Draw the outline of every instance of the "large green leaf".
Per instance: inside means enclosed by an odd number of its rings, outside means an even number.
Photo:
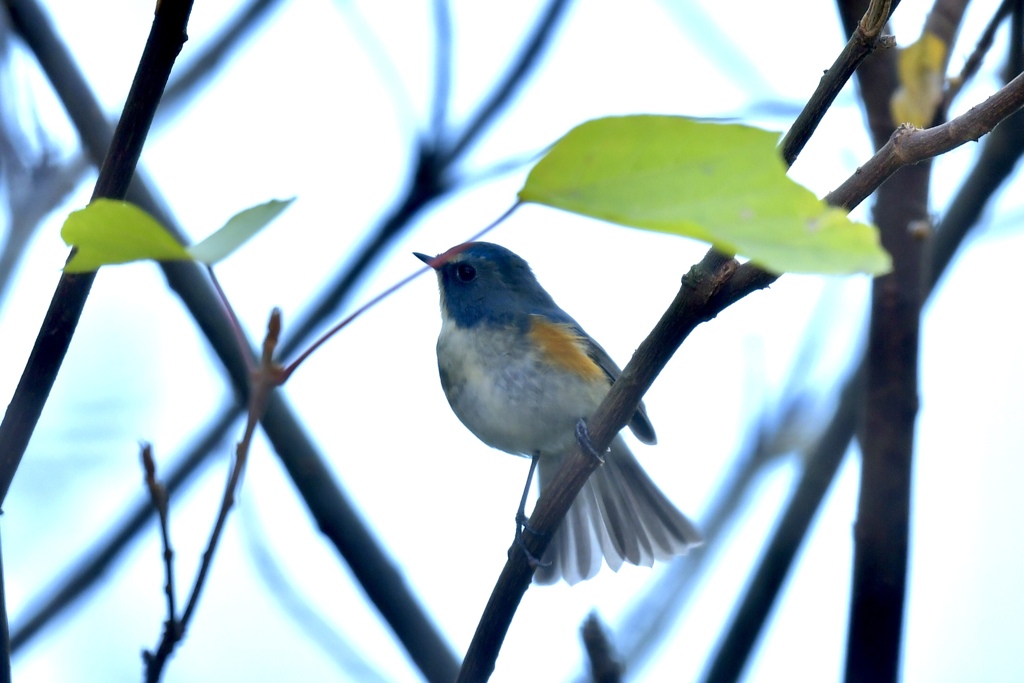
[[[74,256],[65,267],[65,271],[73,273],[92,271],[102,266],[123,263],[145,259],[166,260],[188,260],[192,258],[184,247],[172,236],[149,214],[135,205],[123,201],[100,198],[93,200],[86,208],[70,213],[61,230],[61,238],[69,245],[77,248]]]
[[[522,201],[539,203],[628,226],[687,236],[709,242],[722,252],[739,254],[774,272],[851,273],[855,272],[882,273],[892,268],[889,256],[881,247],[874,227],[850,221],[844,211],[824,205],[808,190],[790,179],[776,150],[777,134],[747,126],[704,122],[682,117],[644,115],[596,119],[578,126],[556,143],[532,170],[519,196]]]
[[[62,228],[61,235],[67,244],[78,249],[64,270],[71,273],[92,271],[102,266],[149,259],[160,261],[193,260],[210,265],[226,257],[279,215],[294,199],[275,200],[244,210],[233,217],[218,231],[191,248],[185,248],[155,219],[139,207],[123,201],[107,199],[93,200],[86,208],[70,213]]]

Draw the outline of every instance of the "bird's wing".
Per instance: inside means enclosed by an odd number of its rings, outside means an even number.
[[[622,372],[605,350],[595,341],[573,320],[566,315],[564,321],[554,321],[546,316],[536,314],[531,316],[530,333],[551,359],[566,368],[584,376],[593,375],[603,376],[611,385]],[[641,442],[648,444],[656,444],[656,436],[642,401],[627,426]]]

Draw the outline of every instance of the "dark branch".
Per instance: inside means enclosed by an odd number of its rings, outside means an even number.
[[[521,553],[510,553],[510,557],[486,606],[463,665],[460,680],[475,680],[489,676],[515,610],[529,585],[532,573]],[[639,400],[661,367],[648,366],[643,352],[651,352],[650,345],[659,332],[657,327],[638,350],[591,421],[591,436],[598,452],[624,426]],[[540,532],[538,536],[528,535],[522,539],[530,554],[539,557],[544,554],[545,532],[555,528],[595,466],[575,453],[563,466],[548,489],[549,495],[540,499],[529,524]],[[706,314],[708,319],[747,294],[770,285],[777,277],[750,263],[744,264],[725,273],[706,298],[692,301],[693,309],[687,312],[681,311],[679,295],[670,310],[687,320],[692,315]],[[991,129],[999,119],[1019,108],[1004,88],[969,113],[949,123],[943,132],[938,133],[945,145],[927,147],[935,154],[940,154],[970,139],[956,140],[950,131],[984,133],[979,128],[963,123],[968,122]],[[706,282],[709,259],[722,258],[713,251],[687,274],[684,283]],[[866,190],[862,198],[852,198],[845,208],[850,209],[877,188],[877,184]],[[688,329],[674,345],[657,350],[671,355],[686,336]],[[636,378],[632,375],[635,363],[645,379],[635,386]],[[836,205],[832,195],[825,202]],[[608,414],[615,415],[615,420],[606,419]],[[689,289],[685,284],[680,296]],[[692,327],[703,321],[697,318]]]
[[[725,631],[726,635],[716,649],[710,667],[702,680],[706,683],[726,683],[740,680],[747,662],[796,556],[842,462],[854,433],[862,387],[857,381],[851,381],[843,388],[839,405],[826,430],[809,455],[808,464],[772,535],[770,542],[759,560],[758,565]]]
[[[62,275],[22,375],[0,427],[0,505],[3,502],[67,351],[95,276],[91,274]],[[186,38],[185,28],[192,4],[189,0],[167,0],[159,5],[147,43],[111,145],[100,171],[92,197],[124,198],[170,70]],[[13,0],[8,3],[13,25],[20,33],[34,23],[42,23],[44,31],[49,25],[38,6],[28,0]],[[70,57],[55,38],[50,46],[57,54],[56,58],[71,63]],[[84,115],[106,123],[98,109],[89,107],[86,99]]]
[[[994,129],[996,125],[1024,106],[1024,75],[1019,75],[983,102],[962,115],[943,124],[923,130],[905,124],[896,129],[882,148],[851,177],[825,198],[826,202],[849,210],[861,202],[900,168],[919,163],[945,153],[966,143],[977,140]]]
[[[877,46],[880,34],[892,11],[889,0],[871,0],[868,10],[833,65],[824,75],[815,91],[787,133],[780,145],[780,151],[787,165],[793,164],[833,101],[852,76],[858,66]]]
[[[11,683],[12,679],[11,664],[11,644],[8,620],[7,616],[8,612],[6,600],[6,588],[3,569],[2,554],[0,552],[0,683]]]
[[[171,116],[176,110],[196,96],[205,84],[209,83],[215,76],[218,70],[223,68],[234,51],[238,50],[241,43],[264,22],[282,0],[252,0],[249,4],[236,13],[219,31],[214,38],[200,46],[197,55],[188,61],[168,85],[158,111],[160,118]]]
[[[943,101],[942,110],[947,111],[952,103],[965,85],[976,75],[986,55],[993,44],[996,32],[1005,17],[1009,15],[1011,8],[1017,4],[1017,0],[1003,0],[999,7],[984,30],[975,48],[964,64],[959,75],[949,80]]]
[[[587,617],[581,630],[582,637],[589,665],[590,677],[594,683],[619,683],[622,679],[623,665],[619,662],[602,624],[596,614],[592,612]]]

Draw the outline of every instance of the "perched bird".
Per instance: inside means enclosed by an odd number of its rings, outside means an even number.
[[[436,258],[414,254],[436,270],[439,285],[442,325],[436,347],[442,387],[455,414],[472,433],[492,448],[534,458],[530,473],[539,462],[540,489],[550,482],[576,438],[576,423],[591,416],[621,372],[605,351],[543,290],[525,260],[499,245],[477,241],[452,249]],[[603,459],[575,500],[538,564],[535,581],[550,584],[563,577],[570,585],[595,576],[603,558],[616,572],[623,562],[646,566],[685,552],[703,540],[694,526],[661,492],[637,462],[621,435],[617,435]],[[642,403],[628,425],[639,440],[652,445],[656,437]]]

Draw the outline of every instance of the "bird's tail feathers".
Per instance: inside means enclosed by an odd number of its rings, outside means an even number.
[[[600,568],[602,557],[612,570],[617,571],[624,562],[644,566],[682,554],[703,540],[693,523],[675,507],[647,475],[620,435],[614,440],[602,466],[595,471],[577,497],[551,541],[535,574],[535,581],[544,584],[563,578],[571,585],[594,576]],[[554,477],[562,459],[542,457],[538,465],[541,489]]]

